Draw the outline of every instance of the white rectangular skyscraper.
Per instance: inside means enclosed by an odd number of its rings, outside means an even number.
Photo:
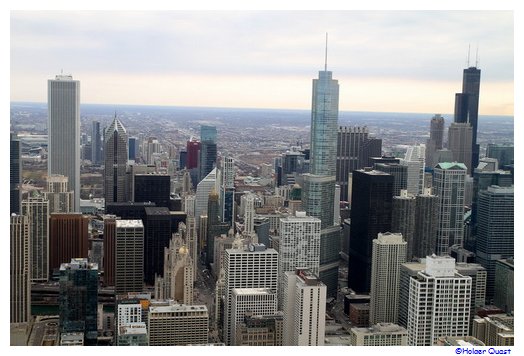
[[[48,175],[59,174],[67,176],[69,180],[69,187],[74,193],[74,212],[80,212],[80,82],[76,80],[70,75],[57,75],[55,79],[48,80]]]

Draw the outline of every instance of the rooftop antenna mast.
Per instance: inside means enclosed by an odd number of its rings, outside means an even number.
[[[467,66],[469,69],[470,59],[470,44],[468,44],[468,53],[467,62]]]
[[[478,65],[478,61],[479,63],[478,56],[478,43],[477,45],[476,54],[475,66],[477,69]]]
[[[327,50],[328,38],[328,34],[326,31],[326,40],[325,55],[325,71],[327,71]]]

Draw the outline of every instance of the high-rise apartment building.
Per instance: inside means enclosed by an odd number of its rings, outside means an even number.
[[[27,216],[13,214],[10,218],[10,323],[25,323],[29,321],[31,316],[31,289],[30,266],[30,237],[29,220]]]
[[[115,254],[116,248],[116,216],[112,215],[104,215],[103,218],[103,225],[104,223],[103,234],[104,238],[103,245],[103,263],[102,270],[104,271],[103,280],[103,284],[106,286],[115,286],[115,278],[116,258]]]
[[[514,187],[507,187],[491,186],[484,190],[479,192],[478,201],[478,226],[476,242],[476,262],[481,264],[487,271],[487,279],[486,298],[488,302],[494,297],[495,279],[495,266],[497,260],[509,258],[513,257],[515,252],[514,245]]]
[[[55,174],[60,174],[68,177],[70,189],[74,192],[74,211],[80,212],[80,82],[76,80],[70,75],[56,75],[55,79],[48,80],[48,176]]]
[[[377,239],[373,240],[372,259],[372,266],[370,300],[370,324],[385,323],[398,323],[399,285],[400,277],[400,265],[406,262],[406,256],[407,244],[404,240],[401,234],[379,233]]]
[[[46,282],[49,278],[49,203],[45,198],[36,196],[31,196],[22,201],[22,215],[27,216],[29,223],[30,246],[31,250],[30,254],[31,282]]]
[[[283,304],[282,308],[284,313],[284,345],[289,346],[324,346],[325,329],[326,295],[327,289],[324,283],[315,275],[307,269],[298,268],[293,271],[284,273]]]
[[[246,315],[250,313],[254,315],[266,316],[275,314],[277,310],[277,295],[276,291],[266,288],[233,288],[231,295],[231,334],[234,336],[231,340],[231,345],[237,345],[237,329],[244,320]]]
[[[415,233],[416,217],[416,197],[408,193],[406,189],[401,191],[399,196],[394,196],[392,202],[392,217],[391,232],[400,233],[407,244],[406,251],[406,261],[411,261],[413,257],[414,246],[416,237]]]
[[[424,186],[425,155],[426,147],[424,144],[409,146],[403,159],[400,163],[407,166],[407,183],[406,188],[409,193],[415,195],[422,194]]]
[[[73,212],[74,208],[74,191],[69,191],[68,184],[68,177],[61,175],[52,175],[47,177],[47,191],[44,191],[44,196],[49,202],[49,213],[68,213]]]
[[[278,253],[273,249],[267,249],[264,245],[256,244],[251,244],[245,248],[238,248],[226,249],[224,257],[225,285],[224,292],[224,309],[223,340],[226,345],[231,345],[233,336],[231,328],[232,324],[232,292],[234,288],[267,288],[275,292],[277,291],[278,281]]]
[[[63,263],[60,267],[60,272],[59,283],[60,287],[59,294],[59,324],[61,333],[79,332],[84,333],[85,345],[96,345],[97,341],[98,283],[98,265],[94,263],[90,263],[84,258],[74,258],[68,263]]]
[[[438,206],[439,212],[437,232],[437,255],[443,255],[448,254],[449,248],[453,245],[463,246],[464,232],[464,202],[465,180],[467,168],[463,163],[452,162],[453,163],[446,162],[437,164],[434,169],[433,193],[438,197]]]
[[[126,170],[128,158],[128,137],[125,128],[115,115],[114,120],[107,129],[104,136],[104,153],[105,157],[104,172],[104,190],[105,204],[124,202],[128,201],[126,189]]]
[[[472,157],[472,126],[468,123],[459,123],[453,122],[448,129],[448,148],[452,153],[453,161],[463,163],[467,168],[467,174],[470,175],[475,167],[471,167]]]
[[[10,133],[10,214],[20,214],[21,193],[20,186],[22,182],[21,148],[20,144],[20,140],[18,140],[17,135],[13,133]]]
[[[420,258],[436,253],[437,239],[438,213],[438,196],[431,194],[431,188],[425,188],[422,194],[416,196],[415,217],[415,226],[412,251],[412,256]],[[407,262],[411,260],[408,256]]]
[[[391,231],[393,188],[393,176],[384,172],[371,170],[358,170],[353,172],[352,187],[351,217],[350,236],[348,286],[358,293],[368,293],[370,289],[371,276],[372,242],[380,233]]]
[[[408,333],[408,345],[415,346],[429,346],[434,345],[439,337],[446,336],[469,336],[471,289],[472,282],[471,277],[461,275],[456,271],[454,259],[448,256],[433,256],[426,257],[426,269],[409,279],[409,298],[407,327]]]
[[[320,262],[320,239],[321,223],[318,218],[311,217],[307,217],[305,212],[297,212],[295,216],[290,216],[280,219],[279,234],[280,239],[279,250],[279,306],[282,305],[284,273],[289,271],[293,272],[297,268],[307,268],[317,276],[319,272]]]
[[[54,271],[58,271],[61,265],[76,258],[88,258],[89,240],[90,233],[89,228],[89,216],[78,213],[70,213],[66,214],[56,213],[51,213],[49,220],[49,270],[50,276]]]
[[[122,294],[130,292],[142,292],[144,285],[144,227],[141,220],[116,220],[115,263],[115,294]]]

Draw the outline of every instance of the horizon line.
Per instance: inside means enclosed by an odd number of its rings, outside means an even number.
[[[207,106],[170,105],[160,104],[124,104],[120,103],[118,104],[98,103],[80,103],[80,106],[85,105],[117,106],[132,106],[155,107],[178,108],[190,108],[213,109],[231,109],[254,110],[270,110],[293,111],[302,111],[311,112],[311,109],[283,108],[251,107]],[[408,111],[380,111],[358,110],[339,110],[339,112],[366,113],[396,113],[407,114],[442,115],[453,116],[455,113],[435,113],[415,111],[412,112]],[[14,103],[41,104],[46,106],[48,102],[27,101],[10,101],[10,106]],[[479,116],[495,116],[510,117],[514,118],[514,114],[510,115],[506,114],[479,114]]]

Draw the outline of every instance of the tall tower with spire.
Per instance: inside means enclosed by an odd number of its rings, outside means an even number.
[[[471,162],[461,162],[466,164],[472,172],[478,165],[479,161],[479,144],[477,143],[478,121],[479,100],[481,71],[477,68],[478,64],[478,49],[474,66],[470,66],[469,53],[468,49],[468,55],[467,68],[463,70],[462,93],[456,93],[455,112],[455,117],[454,121],[457,123],[469,123],[472,128],[471,153],[472,151]]]
[[[319,79],[313,79],[311,125],[310,173],[304,174],[303,206],[308,216],[319,218],[321,222],[320,265],[319,276],[323,283],[327,285],[327,296],[336,296],[338,281],[338,264],[339,256],[340,228],[334,220],[334,204],[336,177],[336,165],[339,89],[338,81],[332,78],[332,72],[327,70],[327,33],[326,36],[326,50],[324,71],[319,71]]]
[[[106,206],[108,203],[127,202],[126,189],[126,169],[128,154],[128,136],[124,127],[115,114],[114,120],[105,132],[104,150],[105,154],[104,179],[104,194]]]

